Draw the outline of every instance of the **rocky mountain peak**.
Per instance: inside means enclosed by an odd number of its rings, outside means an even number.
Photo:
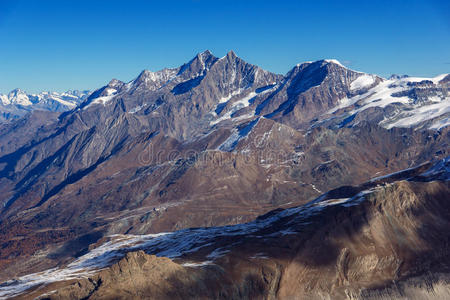
[[[213,64],[217,61],[217,57],[216,57],[208,50],[206,50],[200,53],[199,53],[192,59],[187,63],[183,65],[179,68],[178,76],[180,76],[184,79],[194,78],[199,76],[204,75],[205,71],[209,70]]]
[[[29,99],[29,98],[25,92],[19,88],[17,88],[13,90],[8,94],[9,102],[12,104],[16,104],[25,106],[32,105],[32,103]]]
[[[122,86],[124,83],[121,81],[117,79],[113,79],[108,83],[108,87],[115,88]]]
[[[338,72],[345,72],[349,71],[354,72],[343,65],[336,59],[323,59],[321,60],[311,61],[300,63],[298,64],[287,73],[286,77],[290,77],[294,76],[299,72],[307,72],[309,77],[313,77],[319,74],[329,73],[330,74]],[[354,73],[359,73],[358,71]]]
[[[348,69],[345,67],[338,61],[334,59],[325,59],[311,62],[307,62],[296,65],[285,77],[292,82],[295,87],[296,85],[301,92],[308,88],[319,85],[328,78],[329,79],[336,78],[342,79],[350,75],[356,78],[358,73]]]
[[[212,58],[216,58],[215,57],[210,50],[206,50],[202,52],[201,52],[196,55],[196,59],[197,58],[201,60],[206,61]]]
[[[154,72],[152,72],[148,70],[143,70],[137,77],[134,81],[136,83],[141,83],[146,81],[148,77],[149,79],[153,73]]]
[[[320,60],[324,63],[337,65],[341,67],[342,67],[346,68],[345,67],[341,62],[336,59],[322,59],[324,60]]]
[[[142,86],[150,90],[155,90],[159,88],[167,82],[175,77],[179,69],[163,69],[159,71],[155,72],[147,70],[142,71],[136,79],[131,83],[135,88]]]
[[[19,95],[26,95],[26,93],[22,90],[19,88],[15,88],[17,89],[14,89],[8,93],[8,96],[11,97],[17,97]]]
[[[232,60],[236,59],[238,56],[236,54],[233,50],[230,50],[226,55],[227,59]]]

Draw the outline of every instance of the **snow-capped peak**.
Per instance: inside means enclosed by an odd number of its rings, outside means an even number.
[[[168,81],[172,79],[177,75],[178,71],[178,69],[162,69],[162,70],[155,72],[154,72],[147,70],[142,71],[136,79],[132,81],[132,85],[133,84],[137,86],[142,84],[147,85],[151,85],[156,89],[158,88]]]
[[[198,57],[203,61],[209,58],[209,57],[213,57],[214,56],[210,50],[206,50],[202,52],[198,54],[197,53],[197,57]]]
[[[336,59],[324,59],[325,62],[330,63],[336,64],[340,66],[345,68],[346,67],[342,64]]]
[[[7,104],[13,104],[26,106],[34,104],[30,101],[30,100],[28,96],[25,92],[18,88],[17,88],[13,90],[8,94],[9,103]]]
[[[113,79],[108,83],[108,87],[115,88],[122,86],[124,83],[121,81],[117,79]]]
[[[299,67],[303,65],[318,64],[322,64],[320,65],[327,64],[334,64],[347,69],[344,65],[337,60],[335,59],[320,59],[322,60],[310,61],[301,62],[297,64],[296,63],[296,67]]]
[[[330,114],[346,116],[348,117],[353,116],[369,108],[385,109],[390,113],[384,115],[378,124],[386,128],[399,127],[421,127],[438,130],[449,125],[450,121],[449,115],[450,111],[450,98],[445,91],[446,87],[443,81],[449,74],[444,74],[431,78],[400,76],[391,76],[390,79],[383,79],[374,75],[361,73],[350,85],[350,90],[357,93],[352,96],[341,99],[339,105],[327,112]],[[386,109],[388,106],[392,110]]]
[[[90,91],[74,91],[70,90],[66,92],[61,93],[49,91],[46,91],[34,94],[30,94],[18,88],[6,94],[0,94],[0,112],[4,109],[8,112],[8,119],[13,119],[22,116],[28,112],[36,109],[50,111],[55,111],[62,112],[74,108],[80,103],[89,95]]]

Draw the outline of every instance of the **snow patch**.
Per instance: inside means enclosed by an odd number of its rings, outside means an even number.
[[[446,181],[450,180],[450,156],[444,158],[434,165],[429,169],[428,170],[421,174],[421,176],[428,177],[443,176],[443,179],[448,180]]]
[[[92,105],[93,104],[101,104],[106,105],[106,103],[110,101],[110,100],[114,98],[114,95],[109,95],[111,96],[103,96],[93,99],[93,100],[86,108]]]
[[[450,97],[447,97],[446,99],[440,102],[431,104],[416,108],[410,112],[400,119],[385,126],[386,128],[399,127],[411,127],[425,121],[436,118],[447,113],[450,113]],[[429,127],[433,129],[438,129],[444,126],[448,125],[448,117],[447,120],[442,123],[438,121]]]
[[[359,90],[367,87],[371,85],[375,82],[375,77],[372,75],[366,74],[364,74],[360,76],[350,84],[350,89],[353,90]]]
[[[439,130],[445,127],[450,126],[450,117],[446,117],[442,119],[434,122],[429,128],[435,130]]]
[[[234,129],[232,133],[217,149],[218,150],[223,151],[230,152],[234,150],[238,143],[242,138],[246,138],[253,128],[259,121],[259,118],[250,122],[243,128],[239,130],[238,129]]]
[[[197,262],[183,263],[182,266],[187,267],[202,267],[214,264],[211,262],[213,261],[206,261],[202,262]]]
[[[331,109],[326,114],[335,114],[338,110],[350,107],[356,105],[351,110],[347,110],[346,115],[351,116],[372,107],[378,107],[382,108],[395,103],[400,104],[398,112],[393,116],[378,123],[385,128],[400,127],[412,127],[428,120],[440,117],[450,112],[450,97],[445,97],[437,95],[431,95],[426,103],[416,103],[414,99],[410,99],[405,92],[409,91],[413,88],[412,83],[427,81],[437,84],[448,74],[443,74],[432,78],[408,77],[385,80],[362,94],[353,97],[341,99],[338,105]],[[359,90],[371,85],[376,81],[374,75],[363,74],[351,83],[351,90]],[[448,125],[448,117],[435,122],[428,127],[431,129],[439,129]],[[405,96],[398,97],[393,95],[404,92]]]
[[[238,121],[249,118],[253,117],[256,113],[253,111],[245,115],[240,116],[236,117],[232,117],[234,113],[246,107],[250,106],[250,101],[257,96],[263,94],[267,93],[273,90],[276,87],[273,87],[259,92],[253,91],[249,93],[245,96],[239,99],[232,103],[230,109],[223,115],[215,120],[210,122],[210,127],[228,119],[233,119],[234,121]],[[219,99],[219,104],[227,103],[232,98],[241,93],[240,89],[233,93],[229,96],[224,98]],[[217,115],[214,111],[210,113],[217,118]]]
[[[311,187],[317,192],[321,194],[322,194],[322,190],[321,192],[319,189],[318,190],[314,184],[311,184]]]
[[[344,66],[336,59],[325,59],[324,61],[328,63],[333,63],[345,68],[345,66]]]
[[[219,248],[216,249],[208,255],[207,254],[206,258],[214,260],[223,256],[227,253],[231,252],[230,251],[229,249]]]
[[[237,89],[239,90],[234,91],[230,94],[227,96],[220,98],[218,101],[219,104],[228,102],[231,98],[237,95],[238,95],[244,91],[241,89]]]
[[[133,108],[129,110],[130,115],[131,114],[134,114],[138,112],[144,108],[145,106],[146,108],[146,104],[142,104],[144,105],[140,105]]]

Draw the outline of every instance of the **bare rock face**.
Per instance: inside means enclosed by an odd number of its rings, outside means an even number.
[[[265,114],[269,117],[287,124],[294,128],[308,128],[310,121],[319,115],[334,107],[338,104],[340,99],[344,98],[350,95],[350,86],[361,74],[345,68],[337,62],[322,60],[316,62],[300,64],[293,68],[287,75],[277,91],[258,106],[257,111],[261,114]],[[381,77],[375,80],[380,81]]]

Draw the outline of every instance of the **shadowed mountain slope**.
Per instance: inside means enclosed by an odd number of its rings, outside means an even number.
[[[259,217],[253,222],[226,227],[196,228],[170,233],[147,235],[114,235],[100,241],[86,254],[67,266],[44,273],[31,274],[26,278],[19,278],[0,287],[0,294],[12,295],[31,287],[21,298],[26,299],[44,294],[43,298],[54,299],[106,299],[110,298],[163,299],[207,298],[222,299],[274,299],[278,298],[341,299],[383,299],[387,298],[410,299],[443,299],[449,295],[449,231],[450,209],[448,201],[450,164],[447,158],[433,164],[429,163],[393,174],[376,178],[358,186],[346,186],[335,189],[302,206],[276,210]],[[86,275],[90,279],[75,279]],[[46,285],[37,290],[35,285]]]

